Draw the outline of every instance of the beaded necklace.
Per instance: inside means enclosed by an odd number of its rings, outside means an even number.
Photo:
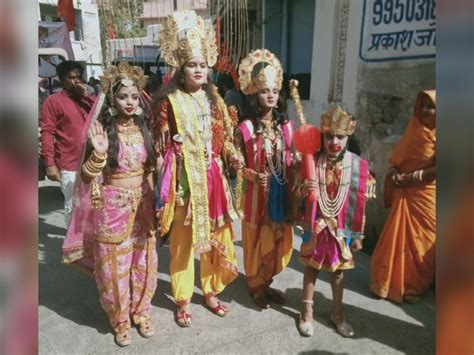
[[[201,138],[204,148],[204,152],[207,163],[208,169],[210,168],[212,159],[212,137],[211,120],[211,116],[210,103],[206,93],[204,90],[200,90],[195,93],[189,94],[193,100],[192,101],[196,112],[198,112],[198,125]]]
[[[326,154],[322,154],[319,158],[316,165],[316,174],[319,182],[316,185],[316,191],[319,198],[318,201],[320,208],[324,215],[332,218],[337,217],[341,210],[349,192],[352,166],[352,158],[351,154],[345,154],[342,163],[342,172],[336,196],[333,200],[328,195],[327,190],[326,177],[327,161],[328,159]]]
[[[287,182],[286,171],[286,156],[284,146],[284,141],[282,133],[280,127],[273,129],[270,125],[268,126],[265,125],[263,132],[264,147],[266,156],[266,160],[269,167],[270,171],[275,178],[278,184],[283,185]]]

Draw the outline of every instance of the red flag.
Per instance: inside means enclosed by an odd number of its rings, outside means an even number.
[[[57,11],[57,15],[63,17],[63,18],[67,25],[69,31],[73,31],[75,26],[75,16],[74,11],[73,0],[58,0]]]
[[[108,33],[109,39],[116,39],[116,35],[114,29],[114,27],[112,23],[111,22],[108,26]]]

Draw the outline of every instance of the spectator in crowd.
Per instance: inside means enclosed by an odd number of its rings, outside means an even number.
[[[65,199],[65,213],[66,223],[68,225],[72,208],[72,192],[81,158],[82,148],[81,135],[88,113],[91,109],[94,100],[88,95],[86,86],[83,79],[83,67],[76,61],[64,61],[57,66],[56,71],[63,88],[61,92],[50,95],[45,101],[41,109],[40,126],[41,135],[40,139],[41,147],[41,155],[46,168],[46,174],[50,180],[60,182]]]

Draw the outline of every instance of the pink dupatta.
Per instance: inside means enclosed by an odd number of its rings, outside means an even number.
[[[80,165],[77,169],[78,173],[74,189],[73,200],[73,208],[72,215],[64,242],[62,247],[63,257],[63,263],[75,266],[89,274],[92,274],[94,270],[93,245],[95,238],[93,219],[93,210],[91,207],[91,195],[90,191],[91,185],[83,182],[80,176]],[[81,160],[81,166],[83,161],[87,140],[87,132],[91,124],[97,119],[105,100],[105,95],[102,91],[97,97],[91,110],[88,115],[83,129],[81,133],[81,138],[84,147],[83,152],[83,157]]]

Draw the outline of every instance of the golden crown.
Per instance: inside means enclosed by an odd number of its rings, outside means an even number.
[[[240,88],[245,95],[251,95],[263,89],[276,87],[279,91],[281,89],[283,80],[283,71],[280,62],[275,55],[266,49],[258,49],[248,54],[241,62],[238,69]],[[264,67],[257,73],[253,73],[254,68],[258,63],[263,63]]]
[[[167,64],[173,67],[179,67],[194,57],[203,57],[210,68],[216,63],[218,55],[216,41],[211,24],[205,21],[193,11],[188,11],[184,11],[174,12],[173,15],[169,15],[160,32],[159,41],[162,55]]]
[[[352,135],[354,131],[356,126],[356,122],[351,115],[346,112],[338,105],[325,112],[321,117],[321,133],[327,133],[329,132],[337,134]]]
[[[142,90],[145,88],[148,81],[148,76],[144,75],[143,68],[136,66],[131,66],[126,60],[122,60],[117,66],[111,65],[104,71],[104,75],[100,76],[101,83],[102,89],[104,93],[112,95],[113,93],[111,89],[119,80],[121,84],[126,87],[134,85],[140,90]]]

